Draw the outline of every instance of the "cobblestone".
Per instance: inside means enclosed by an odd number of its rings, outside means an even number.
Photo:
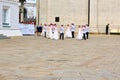
[[[0,40],[0,80],[120,80],[120,36],[118,35],[90,35],[90,38],[87,40],[66,39],[64,40],[53,40],[47,39],[43,37],[32,36],[14,37],[13,37],[9,39]]]

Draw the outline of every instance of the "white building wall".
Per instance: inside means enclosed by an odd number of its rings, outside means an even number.
[[[99,23],[98,27],[100,27],[100,31],[104,31],[105,33],[105,25],[109,23],[110,24],[110,28],[113,28],[120,29],[120,18],[119,20],[120,14],[120,0],[99,0],[98,9],[99,13],[98,16],[98,23],[99,21],[98,25]]]
[[[36,5],[36,0],[26,0],[27,3],[35,3]]]
[[[27,16],[28,18],[32,17],[36,17],[36,0],[26,0],[25,5],[26,10],[27,8]]]
[[[110,24],[110,29],[116,28],[114,29],[120,29],[120,21],[119,16],[120,18],[120,5],[119,7],[120,3],[120,0],[91,0],[91,13],[89,14],[91,14],[90,18],[91,16],[90,20],[91,18],[90,23],[90,31],[93,32],[101,33],[105,33],[105,29],[107,24]]]
[[[2,2],[0,0],[0,28],[2,28]]]
[[[89,0],[91,1],[90,4],[90,32],[97,33],[99,32],[98,21],[98,0]]]
[[[60,18],[60,22],[57,22],[57,24],[64,24],[64,25],[73,23],[77,24],[75,25],[82,24],[80,25],[88,23],[88,5],[85,4],[88,3],[88,0],[40,0],[40,16],[39,14],[40,18],[40,23],[56,23],[55,21],[55,17],[59,17]]]
[[[10,24],[11,22],[11,27],[14,29],[18,29],[19,25],[19,8],[17,4],[15,4],[11,6],[11,10],[10,11],[11,15],[10,13],[10,20],[11,18],[10,22],[11,20]]]
[[[57,24],[61,24],[66,25],[66,24],[75,23],[76,25],[81,24],[79,25],[87,24],[88,22],[88,0],[40,0],[39,3],[40,1],[39,12],[39,23],[45,24],[43,23],[55,23],[55,17],[60,17],[60,22],[57,22]],[[110,28],[113,28],[120,29],[120,18],[119,20],[120,14],[120,0],[90,0],[90,32],[99,33],[105,33],[105,28],[108,23],[110,24]]]
[[[19,7],[18,2],[8,1],[3,0],[1,1],[0,2],[0,34],[3,34],[7,36],[21,36],[22,35],[19,28]],[[10,26],[9,24],[10,27],[3,27],[3,26],[2,22],[3,24],[2,19],[2,15],[3,7],[5,6],[9,7],[9,22]]]
[[[52,20],[49,20],[48,22],[48,18],[51,19],[53,19],[50,17],[54,14],[51,14],[51,16],[48,16],[49,13],[47,12],[49,11],[48,6],[49,2],[48,4],[48,0],[42,0],[38,1],[40,2],[39,6],[40,10],[39,11],[39,26],[40,24],[51,23]],[[51,6],[50,5],[50,7],[51,7]],[[50,11],[51,11],[51,10],[50,9]]]

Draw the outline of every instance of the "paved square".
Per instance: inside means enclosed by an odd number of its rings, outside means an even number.
[[[67,39],[63,40],[53,40],[47,39],[43,37],[32,36],[14,37],[10,39],[8,39],[0,40],[0,80],[120,80],[120,36],[118,35],[90,35],[90,39],[86,40]]]

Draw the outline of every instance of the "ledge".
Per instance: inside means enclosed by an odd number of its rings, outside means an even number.
[[[7,28],[11,28],[11,26],[5,25],[1,26]]]
[[[111,29],[110,32],[110,34],[115,34],[119,35],[120,33],[120,29]]]

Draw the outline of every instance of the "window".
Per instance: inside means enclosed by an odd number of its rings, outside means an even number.
[[[3,23],[7,23],[7,12],[8,10],[7,9],[3,9]]]
[[[55,17],[55,22],[59,22],[59,17]]]
[[[3,27],[10,27],[9,24],[10,26],[9,22],[10,24],[10,18],[9,7],[5,6],[3,6],[2,15],[2,21]]]

